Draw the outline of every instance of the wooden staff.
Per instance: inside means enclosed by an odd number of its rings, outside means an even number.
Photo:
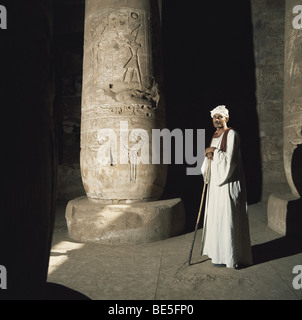
[[[197,221],[196,223],[194,235],[192,243],[191,248],[188,259],[188,265],[192,264],[191,263],[191,259],[193,251],[194,243],[195,243],[196,235],[200,219],[202,209],[204,198],[206,187],[206,186],[208,183],[208,176],[210,165],[211,160],[209,159],[208,158],[208,163],[206,172],[204,182],[202,194],[199,211],[198,214]]]

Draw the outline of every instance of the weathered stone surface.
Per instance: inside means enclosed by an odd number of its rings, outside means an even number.
[[[251,2],[253,29],[256,76],[256,86],[257,108],[259,119],[262,170],[263,182],[262,201],[267,201],[269,195],[275,188],[276,184],[285,185],[286,181],[283,162],[283,156],[282,152],[283,148],[283,123],[284,59],[284,14],[285,10],[284,1],[274,1],[252,0]]]
[[[184,230],[185,222],[185,217],[183,204],[180,198],[152,202],[148,202],[116,204],[110,204],[106,201],[96,200],[85,197],[79,197],[69,202],[66,208],[66,217],[69,235],[72,239],[84,242],[98,242],[102,244],[114,244],[125,243],[130,244],[143,243],[161,240],[181,234]]]
[[[165,124],[165,110],[162,89],[162,79],[160,35],[160,17],[158,1],[143,0],[139,1],[105,1],[92,0],[86,1],[85,24],[85,37],[83,71],[82,109],[81,130],[81,171],[83,183],[87,196],[94,199],[129,199],[133,200],[158,199],[165,188],[167,169],[166,165],[152,165],[151,160],[152,149],[151,144],[152,129],[163,129]]]
[[[78,163],[74,164],[66,165],[59,165],[58,168],[57,189],[58,187],[57,198],[59,200],[72,199],[81,196],[85,196],[85,191],[81,182],[81,178],[80,167]]]
[[[284,74],[284,106],[283,129],[283,155],[284,167],[287,180],[292,193],[290,194],[282,193],[278,194],[274,193],[269,196],[267,212],[268,218],[268,226],[274,230],[284,235],[300,235],[302,219],[301,214],[301,198],[298,197],[301,192],[302,179],[301,172],[302,154],[300,151],[302,143],[302,133],[301,129],[302,119],[302,49],[301,41],[302,37],[302,30],[294,28],[293,23],[293,8],[300,3],[296,0],[285,0],[285,41]],[[266,158],[271,157],[271,160],[277,160],[281,157],[277,152],[278,141],[277,140],[267,149]]]
[[[294,151],[298,146],[302,144],[302,132],[301,128],[302,122],[302,43],[302,29],[297,29],[293,27],[293,9],[296,5],[300,5],[302,3],[297,0],[286,0],[285,31],[285,64],[284,68],[285,72],[284,79],[284,128],[283,133],[284,145],[283,149],[285,173],[289,184],[292,191],[295,196],[299,196],[293,175],[297,168],[292,168],[293,157]],[[302,184],[302,177],[295,180],[297,182]],[[299,166],[301,166],[302,160],[301,158]]]
[[[282,146],[283,148],[282,138],[281,140],[275,137],[273,137],[267,136],[269,137],[263,137],[262,140],[261,152],[263,161],[265,162],[269,162],[278,161],[282,160]]]
[[[283,235],[288,235],[288,207],[289,202],[297,200],[298,198],[291,194],[272,193],[269,198],[267,207],[268,227],[277,232]],[[290,224],[295,223],[291,221]]]
[[[202,230],[198,230],[192,258],[192,264],[188,266],[187,261],[193,237],[193,232],[161,241],[136,245],[129,245],[123,244],[114,246],[91,243],[80,244],[68,239],[65,226],[62,219],[60,224],[56,224],[53,240],[53,245],[49,265],[48,281],[62,284],[80,292],[95,300],[233,300],[302,300],[302,290],[294,290],[292,284],[294,276],[292,272],[293,266],[301,264],[302,256],[300,241],[281,236],[267,228],[266,213],[266,206],[260,203],[249,206],[249,221],[253,253],[253,265],[239,270],[214,267],[211,260],[206,256],[200,257],[200,242]],[[57,217],[65,214],[58,208]],[[194,308],[194,314],[199,312]]]
[[[153,140],[153,129],[163,129],[165,125],[165,108],[162,87],[162,68],[160,34],[161,1],[140,0],[118,1],[87,0],[85,7],[84,51],[81,114],[81,140],[80,163],[82,181],[87,197],[74,199],[67,204],[66,217],[70,238],[84,242],[93,241],[112,244],[121,243],[139,243],[159,240],[179,234],[184,230],[185,222],[184,208],[180,199],[146,202],[159,199],[165,188],[167,172],[167,164],[152,164]],[[74,82],[67,78],[66,87],[72,95],[76,94],[69,84]],[[73,133],[73,122],[67,123],[66,128]]]

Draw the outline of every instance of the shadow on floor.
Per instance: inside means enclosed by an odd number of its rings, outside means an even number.
[[[302,242],[302,236],[301,238],[302,228],[302,198],[299,198],[299,199],[288,201],[287,207],[286,224],[286,234],[290,236],[300,237],[300,242]]]
[[[55,283],[46,282],[45,288],[42,297],[43,300],[90,300],[90,298],[79,292],[62,285]]]
[[[288,202],[287,208],[286,219],[286,236],[264,243],[252,246],[252,252],[253,256],[254,264],[258,264],[285,257],[297,254],[302,252],[302,232],[301,234],[302,226],[302,198]]]
[[[302,252],[302,242],[301,238],[297,238],[286,236],[280,238],[260,244],[252,246],[252,252],[254,265],[259,264],[289,256],[297,254]]]

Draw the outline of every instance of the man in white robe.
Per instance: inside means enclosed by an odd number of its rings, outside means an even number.
[[[212,263],[216,266],[225,266],[229,268],[237,268],[244,265],[252,265],[252,258],[247,210],[245,181],[241,157],[239,135],[232,129],[227,127],[227,123],[229,119],[229,113],[225,106],[218,106],[210,112],[213,119],[213,124],[216,130],[210,145],[205,151],[206,156],[201,169],[204,179],[209,164],[208,180],[202,242],[201,254],[206,255],[212,259]]]

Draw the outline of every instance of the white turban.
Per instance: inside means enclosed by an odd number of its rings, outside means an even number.
[[[211,111],[210,111],[212,119],[213,118],[215,114],[219,114],[224,116],[225,117],[229,117],[229,112],[225,105],[220,105],[218,106]]]

